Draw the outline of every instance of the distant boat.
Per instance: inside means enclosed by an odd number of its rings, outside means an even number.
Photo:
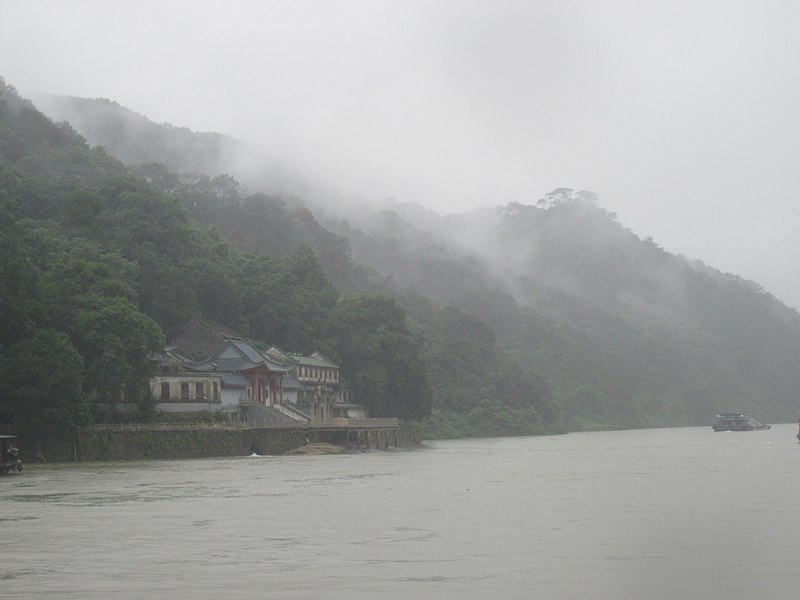
[[[800,428],[800,411],[797,412],[798,418],[798,424]],[[800,431],[799,429],[797,436],[796,436],[799,442],[800,440]]]
[[[770,425],[764,424],[749,415],[741,413],[723,413],[716,415],[717,420],[712,427],[714,431],[744,431],[765,430],[770,429]]]

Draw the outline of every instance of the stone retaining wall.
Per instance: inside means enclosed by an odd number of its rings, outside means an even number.
[[[62,435],[50,433],[29,433],[20,437],[19,442],[23,462],[37,462],[37,453],[48,462],[84,462],[151,459],[173,459],[242,456],[251,454],[274,455],[285,454],[310,442],[320,442],[348,446],[344,431],[329,430],[325,431],[312,428],[265,428],[259,429],[118,430],[80,431],[73,435]],[[419,444],[414,425],[401,425],[394,433],[381,437],[381,441],[370,438],[370,446],[360,445],[372,449],[389,447],[408,448]]]

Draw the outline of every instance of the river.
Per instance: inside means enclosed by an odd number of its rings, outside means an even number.
[[[7,600],[40,599],[323,599],[638,599],[785,599],[800,591],[799,448],[796,425],[775,425],[770,431],[714,433],[710,427],[585,433],[554,436],[435,441],[417,450],[377,451],[329,456],[245,457],[230,459],[61,465],[27,465],[24,473],[0,478],[0,598]]]

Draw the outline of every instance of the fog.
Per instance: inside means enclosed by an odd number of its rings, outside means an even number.
[[[344,0],[118,2],[4,0],[0,5],[0,75],[27,97],[40,93],[109,98],[158,122],[233,135],[258,144],[315,183],[360,197],[417,202],[444,214],[516,202],[532,204],[556,187],[593,190],[602,204],[641,237],[650,236],[665,249],[754,280],[787,304],[800,309],[800,243],[794,230],[800,222],[800,204],[794,199],[800,183],[800,124],[798,76],[800,72],[800,4],[790,1],[568,1]]]

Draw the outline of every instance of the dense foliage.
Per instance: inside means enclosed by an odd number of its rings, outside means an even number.
[[[791,366],[800,352],[800,316],[756,284],[666,252],[649,239],[642,240],[618,223],[615,216],[599,207],[593,194],[560,188],[534,206],[516,204],[441,218],[409,205],[395,205],[380,213],[352,216],[353,223],[338,231],[350,239],[355,260],[382,272],[391,272],[397,290],[418,289],[441,302],[458,306],[479,318],[495,332],[498,345],[528,370],[534,369],[546,377],[551,393],[565,422],[575,428],[651,426],[708,423],[716,412],[728,410],[752,411],[766,419],[784,421],[795,418],[800,372]]]
[[[55,221],[67,236],[83,236],[132,265],[137,306],[169,336],[193,314],[203,314],[248,336],[300,351],[320,348],[340,363],[360,397],[377,414],[425,415],[428,434],[439,436],[523,434],[569,428],[628,427],[709,423],[717,411],[746,410],[772,421],[793,419],[800,373],[792,364],[800,352],[800,316],[755,284],[671,254],[626,229],[588,193],[559,188],[534,205],[513,204],[444,218],[414,205],[391,202],[377,208],[316,210],[312,201],[246,192],[225,170],[215,138],[181,131],[179,144],[175,128],[146,125],[147,137],[98,124],[130,119],[106,101],[73,102],[69,121],[126,161],[136,179],[125,177],[102,151],[83,146],[65,151],[85,157],[77,174],[64,181],[68,169],[48,151],[36,150],[36,169],[1,173],[3,194],[13,195],[26,210],[11,217]],[[35,282],[22,262],[10,262],[3,277],[25,291]],[[24,118],[36,124],[32,130],[18,121],[3,130],[33,136],[50,128],[34,111]],[[43,138],[75,137],[65,125]],[[4,325],[4,335],[18,335],[18,325]],[[92,165],[102,165],[103,177],[92,176]],[[35,164],[21,152],[17,165]],[[193,155],[206,157],[193,163],[183,160]],[[3,239],[3,251],[18,242]],[[28,307],[2,308],[24,314]]]
[[[342,302],[330,316],[329,326],[330,334],[329,339],[344,371],[350,374],[354,396],[365,400],[372,416],[398,416],[402,418],[417,420],[430,413],[432,399],[426,366],[419,351],[420,343],[412,334],[407,325],[405,312],[397,306],[393,300],[377,296],[355,298]]]
[[[226,207],[233,223],[249,221],[249,206],[262,207],[236,193],[227,205],[212,203],[221,200],[201,177],[168,194],[143,177],[130,176],[124,167],[101,150],[91,149],[68,126],[54,124],[0,81],[0,317],[0,422],[16,429],[71,428],[91,421],[96,401],[138,405],[137,418],[147,418],[152,405],[149,388],[153,354],[192,317],[200,314],[251,338],[305,353],[322,346],[345,363],[342,377],[354,381],[355,396],[380,414],[420,419],[430,411],[430,399],[420,341],[408,332],[400,309],[377,311],[369,327],[343,335],[336,318],[350,313],[311,248],[297,243],[283,255],[265,253],[260,244],[235,250],[217,225],[205,224],[189,215],[190,197],[213,213]],[[277,205],[263,213],[279,232],[281,224],[300,223],[313,230],[311,215],[293,216]],[[389,352],[372,354],[362,350],[390,332]],[[366,374],[382,373],[385,386],[362,386]],[[376,296],[371,301],[379,305],[392,302]],[[220,183],[235,190],[236,183],[226,180]],[[165,179],[175,178],[163,169],[158,170]],[[335,235],[320,237],[336,245]]]

